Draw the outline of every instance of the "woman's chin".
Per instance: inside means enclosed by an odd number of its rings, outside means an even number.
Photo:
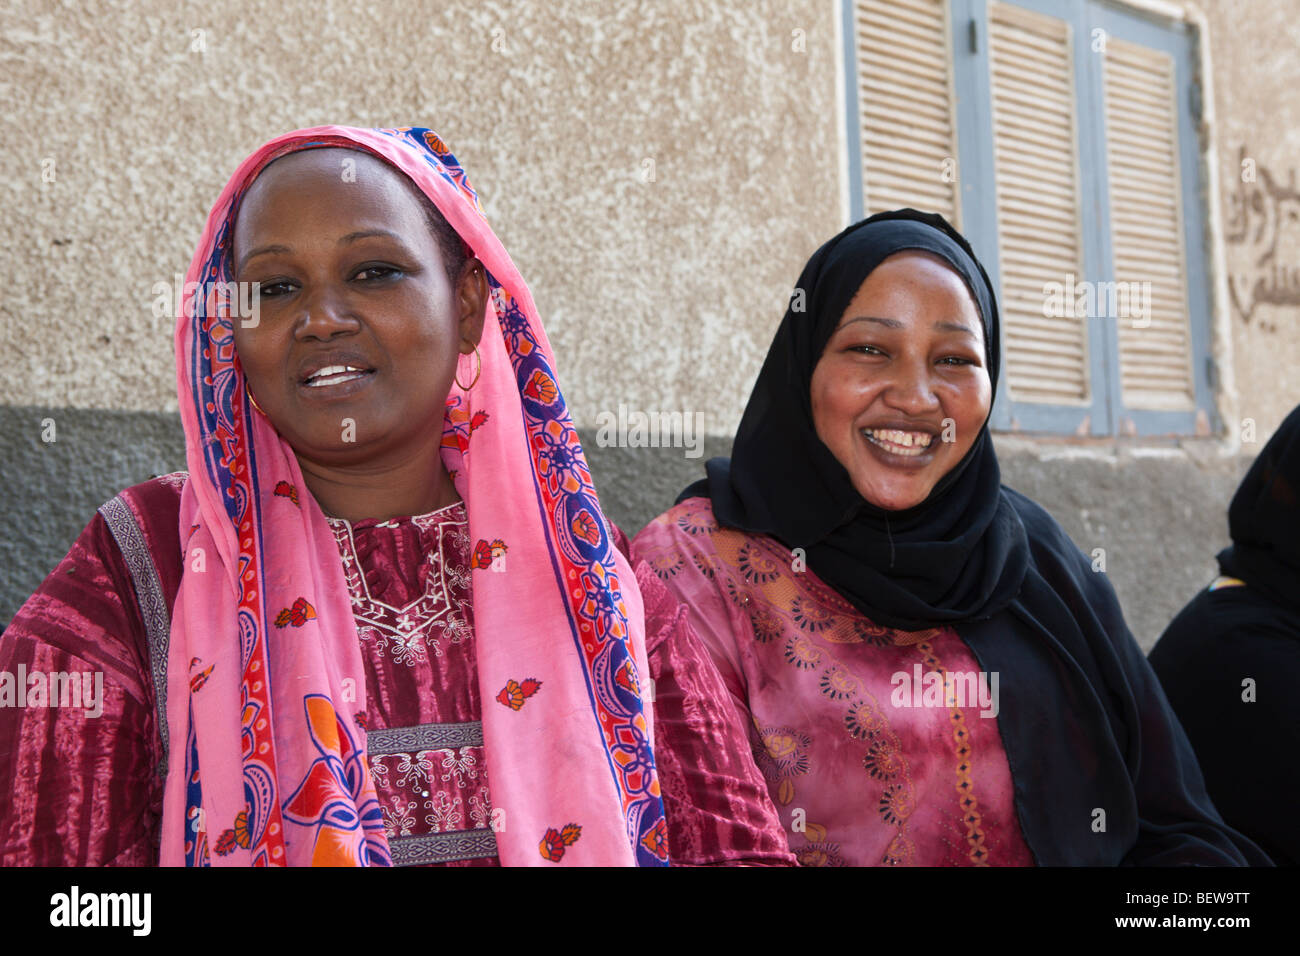
[[[346,423],[341,427],[332,427],[321,431],[299,432],[291,435],[280,432],[298,459],[306,458],[319,464],[338,465],[352,465],[364,460],[374,454],[377,440],[383,436],[376,432],[361,435],[353,423]]]
[[[932,487],[931,483],[911,482],[900,485],[891,483],[887,485],[870,482],[855,482],[855,487],[861,496],[870,504],[879,509],[889,511],[903,511],[921,504],[928,496]]]

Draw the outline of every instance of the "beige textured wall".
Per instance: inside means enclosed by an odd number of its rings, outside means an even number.
[[[1238,419],[1254,419],[1258,443],[1243,445],[1243,451],[1251,455],[1300,399],[1300,259],[1300,2],[1289,0],[1201,0],[1209,28],[1215,92],[1216,135],[1226,270],[1232,289],[1228,309],[1238,401]]]
[[[20,0],[0,11],[0,200],[5,218],[0,243],[0,404],[163,411],[177,408],[169,323],[151,317],[152,285],[186,269],[207,211],[238,162],[266,139],[293,128],[322,124],[432,126],[453,147],[485,201],[490,220],[530,285],[558,354],[561,378],[579,425],[616,406],[703,411],[710,432],[731,431],[798,271],[814,247],[841,226],[835,4],[824,0],[769,0],[723,5],[697,0],[629,4],[601,2],[306,2],[76,4]]]

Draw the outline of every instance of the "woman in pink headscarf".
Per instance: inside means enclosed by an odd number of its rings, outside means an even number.
[[[644,621],[657,637],[688,626],[652,575],[644,601],[618,532],[603,516],[530,293],[489,226],[458,162],[431,130],[319,127],[275,138],[241,164],[215,205],[189,272],[174,343],[188,470],[132,487],[107,503],[0,641],[0,670],[38,675],[102,673],[103,692],[93,708],[32,704],[0,710],[0,773],[15,785],[0,816],[0,863],[219,865],[555,864],[660,866],[669,860],[670,822],[680,827],[689,862],[789,861],[763,782],[727,758],[709,769],[717,798],[701,799],[699,775],[671,760],[662,783],[654,756]],[[686,710],[703,733],[735,734],[720,689],[686,682],[667,705]]]

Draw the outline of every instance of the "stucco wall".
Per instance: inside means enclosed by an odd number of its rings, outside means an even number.
[[[1227,321],[1231,329],[1233,370],[1237,392],[1235,426],[1245,438],[1244,452],[1253,454],[1286,414],[1300,402],[1300,377],[1293,372],[1300,360],[1300,178],[1300,90],[1296,83],[1297,53],[1300,49],[1300,5],[1292,0],[1220,0],[1200,3],[1208,23],[1213,64],[1214,107],[1226,278],[1229,287]],[[1253,423],[1257,441],[1250,442]]]
[[[21,0],[1,13],[0,199],[6,211],[0,256],[0,404],[157,411],[177,409],[169,323],[152,317],[153,287],[187,268],[207,212],[236,165],[264,141],[284,131],[313,125],[430,126],[440,133],[467,169],[498,235],[528,282],[558,350],[562,380],[579,425],[623,401],[634,407],[704,410],[720,433],[734,425],[767,332],[808,252],[841,225],[834,4],[818,0],[720,4],[690,0],[638,4],[465,2],[171,4],[150,2],[71,10],[55,4]]]

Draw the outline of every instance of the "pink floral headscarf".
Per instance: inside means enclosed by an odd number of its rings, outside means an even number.
[[[238,168],[213,208],[186,280],[200,284],[179,310],[175,339],[180,401],[190,477],[181,501],[180,532],[187,561],[173,615],[167,677],[168,775],[165,789],[161,861],[165,865],[386,865],[392,862],[366,757],[365,682],[357,631],[336,543],[288,444],[252,406],[235,350],[229,304],[206,312],[209,284],[232,281],[229,248],[239,197],[267,163],[288,152],[327,145],[368,151],[405,173],[428,196],[487,269],[491,294],[480,348],[482,373],[469,391],[453,386],[442,423],[444,463],[466,505],[471,539],[476,545],[472,586],[482,723],[499,857],[503,864],[660,865],[667,863],[666,830],[652,751],[651,713],[641,699],[646,667],[641,600],[631,568],[614,544],[554,371],[554,359],[529,291],[492,231],[460,165],[433,131],[415,128],[367,130],[330,126],[292,132],[266,143]],[[462,356],[459,379],[474,378],[473,358]],[[504,571],[486,558],[507,552]]]

